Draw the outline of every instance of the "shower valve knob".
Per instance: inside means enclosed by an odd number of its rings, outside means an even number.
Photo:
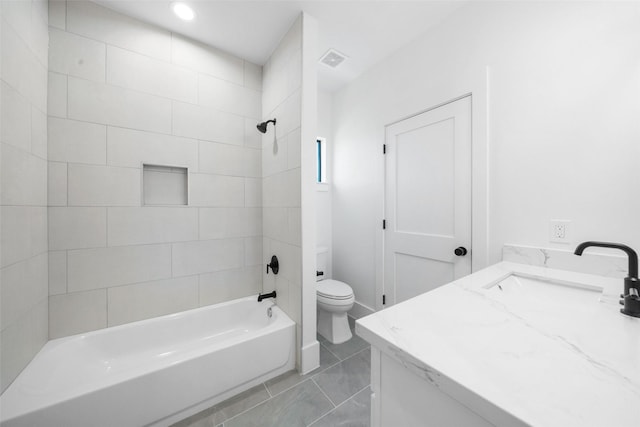
[[[267,264],[266,269],[267,275],[269,272],[269,268],[271,268],[272,273],[277,275],[279,271],[279,265],[278,258],[274,255],[273,255],[269,264]]]

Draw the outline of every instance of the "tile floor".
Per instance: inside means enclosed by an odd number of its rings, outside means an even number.
[[[318,336],[320,343],[320,367],[306,375],[300,375],[295,371],[291,371],[264,383],[179,422],[171,427],[249,427],[253,426],[268,427],[333,427],[337,426],[366,427],[370,426],[370,345],[354,333],[353,338],[343,344],[335,345]]]

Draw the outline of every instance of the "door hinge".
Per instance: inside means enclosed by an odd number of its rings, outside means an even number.
[[[383,154],[386,154],[386,144],[383,144]]]
[[[386,296],[384,293],[382,296],[382,304],[385,305],[386,303]]]
[[[386,229],[386,219],[383,219],[382,224],[382,228],[385,229]]]

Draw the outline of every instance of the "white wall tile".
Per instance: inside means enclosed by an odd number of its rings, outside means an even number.
[[[32,0],[31,25],[29,33],[29,39],[28,43],[30,48],[34,52],[39,63],[42,64],[46,69],[48,62],[48,44],[49,40],[48,15],[48,0]]]
[[[0,334],[0,340],[3,344],[0,348],[0,357],[2,360],[2,368],[0,380],[0,386],[5,389],[32,359],[34,355],[38,352],[48,339],[48,301],[45,299],[40,302],[30,311],[29,315],[24,316],[20,319],[4,328]]]
[[[107,132],[107,149],[108,155],[107,164],[115,166],[140,167],[145,164],[188,167],[190,172],[198,172],[198,149],[196,140],[142,131],[113,127],[109,126]]]
[[[51,28],[49,32],[50,43],[49,44],[49,70],[55,72],[100,82],[105,82],[105,55],[106,48],[105,44],[78,35],[54,28]]]
[[[201,141],[199,144],[199,171],[205,173],[211,173],[223,175],[257,177],[261,177],[261,151],[256,149],[239,146],[211,142]]]
[[[48,121],[46,112],[43,112],[32,106],[31,111],[31,152],[40,158],[47,159],[48,144],[47,143],[47,121]]]
[[[252,295],[256,295],[260,292],[262,283],[262,265],[239,269],[227,270],[211,273],[201,274],[199,277],[199,305],[204,306]]]
[[[74,33],[156,58],[168,61],[170,57],[171,43],[171,33],[156,26],[148,24],[95,4],[91,2],[81,1],[68,1],[67,6],[67,30]]]
[[[21,317],[25,315],[39,302],[46,298],[48,294],[47,283],[47,273],[48,257],[45,252],[36,256],[4,268],[0,270],[0,274],[2,286],[0,288],[0,329],[4,329],[9,324],[16,321]]]
[[[302,255],[300,247],[270,239],[270,248],[271,252],[264,254],[264,259],[270,259],[274,254],[279,258],[280,270],[278,276],[287,279],[293,285],[301,283],[301,269]]]
[[[108,289],[108,327],[191,309],[198,307],[198,276],[191,276],[182,278],[164,280],[116,287]]]
[[[262,66],[246,61],[244,61],[244,86],[248,88],[260,91],[262,90]]]
[[[24,260],[30,257],[47,251],[47,220],[46,207],[14,206],[2,206],[0,209],[0,215],[2,219],[2,227],[0,227],[0,267],[7,266],[16,262]]]
[[[1,33],[0,36],[2,56],[6,59],[2,61],[0,72],[3,80],[41,111],[46,111],[47,97],[47,73],[46,66],[38,60],[32,49],[27,44],[24,39],[19,36],[11,25],[2,25],[0,29]],[[27,29],[24,30],[30,35]],[[26,39],[30,38],[25,34]]]
[[[290,208],[271,207],[263,209],[263,215],[264,235],[272,239],[295,245],[300,245],[301,241],[301,225],[300,208]]]
[[[261,119],[257,120],[250,118],[244,118],[245,126],[244,146],[249,147],[261,149],[262,147],[262,135],[257,129],[257,124],[262,121]]]
[[[209,108],[174,101],[173,106],[173,134],[175,135],[230,144],[243,145],[244,141],[244,119],[239,116]]]
[[[245,178],[245,202],[244,206],[249,207],[262,207],[262,179],[256,178]]]
[[[238,237],[261,236],[262,232],[262,214],[260,208],[200,208],[199,225],[199,238],[202,240]]]
[[[68,251],[68,267],[67,276],[69,292],[73,292],[162,279],[171,277],[171,245],[143,245],[141,246],[129,246],[76,250]]]
[[[102,289],[83,292],[77,292],[61,295],[54,295],[49,297],[49,335],[51,339],[82,333],[107,327],[107,303],[106,290]]]
[[[244,239],[244,245],[245,255],[244,260],[245,266],[259,265],[263,265],[263,258],[262,237],[248,237]]]
[[[49,26],[64,30],[66,27],[66,0],[50,0],[49,3],[48,10],[49,14],[48,21]]]
[[[49,251],[48,254],[49,258],[48,273],[48,281],[49,295],[67,294],[67,255],[66,251]]]
[[[3,81],[0,81],[0,101],[3,108],[0,109],[0,118],[2,125],[0,129],[0,141],[26,151],[31,151],[31,108],[28,100]]]
[[[199,43],[195,41],[174,33],[172,39],[172,62],[176,64],[238,84],[243,84],[244,79],[243,74],[243,60],[213,47]]]
[[[270,176],[263,179],[263,203],[265,207],[300,207],[300,168],[297,168]]]
[[[190,186],[190,205],[195,206],[222,207],[239,207],[244,206],[244,178],[205,174],[189,174]]]
[[[48,177],[47,181],[48,187],[48,206],[67,206],[67,163],[48,162]]]
[[[191,103],[196,103],[198,99],[198,80],[196,72],[159,60],[150,57],[112,46],[107,47],[107,83],[151,94]]]
[[[171,133],[171,101],[167,99],[101,83],[84,80],[73,77],[68,77],[68,116],[73,119],[111,125],[163,133]]]
[[[102,247],[106,246],[107,222],[107,217],[106,208],[90,207],[49,207],[48,213],[49,229],[49,250],[60,250]]]
[[[4,267],[0,273],[0,392],[1,394],[30,361],[48,339],[48,298],[42,294],[47,287],[48,277],[46,194],[43,199],[42,186],[46,186],[47,139],[46,135],[48,44],[47,1],[0,1],[0,188],[0,203],[14,205],[0,207],[0,266]]]
[[[243,239],[225,239],[223,240],[217,240],[177,243],[173,244],[172,255],[172,269],[174,277],[184,276],[243,267],[244,251]]]
[[[264,178],[287,170],[288,157],[287,150],[287,137],[278,130],[276,130],[276,137],[274,137],[273,129],[262,137],[262,173]]]
[[[261,114],[261,92],[247,88],[245,86],[202,74],[200,74],[198,80],[198,103],[203,106],[209,107],[235,114],[256,119],[259,119]]]
[[[28,205],[47,206],[47,161],[15,147],[2,143],[0,146],[0,163],[1,167],[0,174],[0,203],[7,205]]]
[[[11,25],[15,31],[21,32],[21,36],[26,40],[28,39],[28,32],[30,31],[31,23],[31,6],[30,2],[24,1],[4,1],[0,3],[0,12],[5,21],[5,23]]]
[[[67,76],[61,74],[49,72],[48,75],[48,89],[47,110],[48,116],[63,117],[61,118],[67,117],[67,91],[68,87]]]
[[[121,208],[113,207],[108,209],[108,246],[130,245],[198,240],[198,210],[184,207],[153,207]]]
[[[141,206],[141,169],[73,164],[68,164],[68,205],[73,206]]]
[[[300,127],[287,135],[287,168],[290,169],[297,168],[301,166],[301,132]]]
[[[48,157],[49,161],[70,162],[92,164],[98,164],[102,165],[106,164],[106,126],[102,125],[66,119],[51,117],[48,122],[49,136],[49,144]]]

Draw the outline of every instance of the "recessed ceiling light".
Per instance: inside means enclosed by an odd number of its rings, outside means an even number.
[[[195,16],[195,13],[191,7],[184,3],[180,2],[173,2],[170,6],[174,13],[180,18],[184,20],[189,21],[193,20]]]

